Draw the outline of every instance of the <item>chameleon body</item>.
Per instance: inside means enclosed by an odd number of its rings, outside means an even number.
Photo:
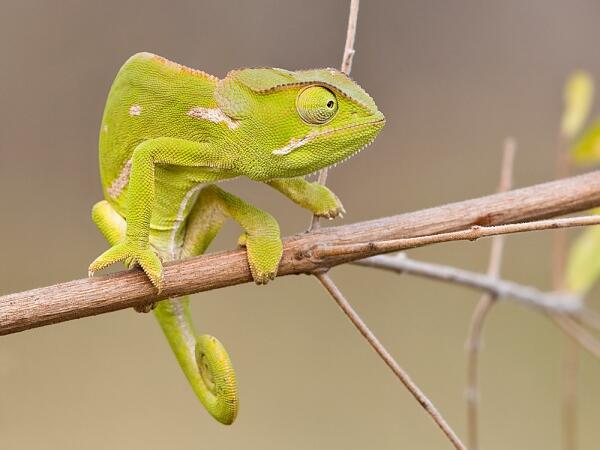
[[[270,68],[232,70],[223,80],[149,53],[140,53],[131,57],[120,70],[109,93],[101,126],[99,144],[100,171],[105,199],[94,206],[91,216],[112,247],[90,264],[90,274],[119,261],[129,266],[140,265],[159,292],[163,284],[162,262],[202,254],[216,235],[225,220],[231,218],[240,224],[244,231],[238,242],[247,248],[248,261],[254,280],[262,285],[275,277],[282,251],[278,225],[273,217],[213,184],[222,180],[242,176],[270,185],[301,206],[320,216],[335,218],[344,211],[337,197],[328,188],[304,180],[302,176],[347,159],[373,140],[385,123],[384,117],[368,94],[347,76],[331,68],[293,72]],[[239,409],[235,376],[227,353],[217,339],[208,335],[197,336],[191,320],[188,297],[159,301],[154,312],[184,372],[200,401],[215,418],[226,425],[233,422]]]

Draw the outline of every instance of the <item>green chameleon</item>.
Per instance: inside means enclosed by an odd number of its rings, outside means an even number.
[[[338,198],[324,186],[304,180],[303,176],[347,159],[370,143],[384,126],[385,119],[370,96],[346,75],[334,69],[320,69],[293,72],[274,68],[233,69],[223,80],[149,53],[140,53],[131,57],[120,70],[109,93],[101,126],[99,142],[100,171],[105,200],[93,206],[91,217],[112,247],[90,264],[89,275],[121,260],[129,267],[139,265],[160,293],[163,283],[162,262],[203,254],[228,217],[236,221],[244,231],[238,242],[247,249],[247,257],[253,278],[257,284],[264,284],[275,277],[282,252],[279,226],[274,218],[213,184],[222,180],[243,176],[265,183],[318,216],[334,218],[342,214],[343,208]],[[154,312],[184,372],[201,403],[220,423],[231,424],[235,419],[239,405],[234,372],[227,352],[217,339],[208,335],[198,336],[192,324],[188,297],[166,299],[157,303]]]

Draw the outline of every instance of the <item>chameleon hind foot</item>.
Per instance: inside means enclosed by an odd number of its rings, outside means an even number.
[[[136,264],[140,266],[146,274],[152,283],[160,293],[163,285],[163,273],[162,264],[157,254],[149,244],[142,245],[133,243],[129,241],[126,241],[115,245],[101,255],[92,262],[88,270],[90,275],[97,271],[101,270],[117,262],[124,261],[130,267]]]
[[[252,276],[256,284],[263,285],[276,278],[277,271],[282,254],[282,240],[277,236],[252,236],[247,233],[243,233],[238,240],[238,245],[247,249],[247,257]]]

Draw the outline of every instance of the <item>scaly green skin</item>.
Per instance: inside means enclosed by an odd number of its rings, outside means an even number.
[[[303,180],[303,176],[348,158],[372,141],[384,125],[384,118],[369,95],[345,75],[331,68],[293,72],[270,68],[233,70],[223,80],[148,53],[139,53],[130,58],[119,71],[108,97],[100,133],[100,169],[105,200],[94,205],[92,218],[112,247],[90,264],[90,274],[118,261],[140,266],[160,292],[163,282],[162,262],[202,254],[228,218],[235,220],[245,230],[238,242],[247,248],[249,266],[256,284],[264,284],[275,277],[282,251],[278,225],[273,217],[210,183],[241,176],[266,183],[316,215],[332,218],[339,216],[344,209],[337,197],[325,187]],[[196,336],[189,310],[189,299],[166,299],[158,303],[155,314],[185,374],[201,402],[216,419],[225,424],[233,423],[239,408],[235,376],[228,356],[222,345],[212,335]]]

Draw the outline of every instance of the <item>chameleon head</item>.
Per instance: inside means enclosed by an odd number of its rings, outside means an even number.
[[[371,143],[385,124],[385,119],[373,100],[363,89],[346,75],[334,69],[321,69],[292,72],[281,69],[261,68],[231,71],[218,85],[215,96],[220,109],[239,124],[233,134],[242,138],[232,140],[233,146],[236,142],[245,142],[244,146],[235,150],[243,156],[237,158],[236,166],[242,174],[256,180],[305,175],[346,160]]]

